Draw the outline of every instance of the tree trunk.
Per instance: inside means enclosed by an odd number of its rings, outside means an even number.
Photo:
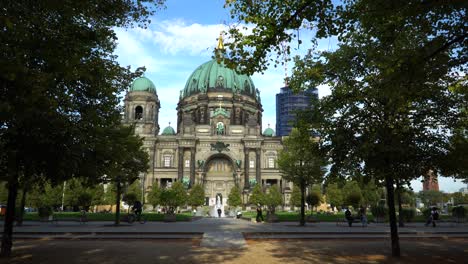
[[[400,257],[400,253],[399,238],[398,233],[396,216],[395,207],[393,179],[391,175],[386,175],[385,178],[386,182],[387,198],[387,202],[389,209],[389,215],[391,234],[392,251],[392,255],[395,257]]]
[[[22,191],[22,197],[20,207],[19,209],[20,211],[18,215],[17,222],[17,226],[22,226],[24,214],[24,209],[26,200],[27,190],[26,186],[25,186]]]
[[[12,243],[13,226],[15,213],[15,204],[18,191],[18,178],[16,174],[16,177],[12,177],[8,185],[8,196],[6,213],[5,215],[4,228],[2,240],[0,256],[4,257],[8,257],[11,255]]]
[[[301,193],[301,210],[300,221],[300,225],[303,226],[305,225],[305,184],[301,183],[300,185]]]
[[[398,180],[396,182],[397,189],[396,195],[397,193],[397,200],[398,204],[399,216],[398,221],[399,219],[399,227],[404,227],[404,221],[402,213],[402,208],[401,191],[401,187]]]
[[[121,189],[122,189],[121,186],[120,181],[117,181],[116,200],[116,208],[115,221],[115,225],[119,225],[120,223],[120,205]]]

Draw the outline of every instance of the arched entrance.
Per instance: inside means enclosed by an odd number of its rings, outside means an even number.
[[[204,168],[204,176],[203,185],[205,190],[205,194],[208,199],[208,204],[212,209],[210,213],[213,216],[217,216],[217,209],[222,209],[222,216],[224,216],[224,206],[226,205],[228,196],[230,191],[236,184],[235,179],[235,163],[230,157],[222,153],[218,153],[209,157]]]

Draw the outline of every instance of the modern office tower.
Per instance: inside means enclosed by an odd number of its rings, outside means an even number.
[[[291,132],[295,118],[296,118],[296,112],[299,110],[309,109],[312,107],[311,100],[313,98],[318,98],[318,88],[311,88],[304,91],[298,93],[294,93],[288,86],[281,88],[280,93],[276,94],[276,136],[287,136]]]

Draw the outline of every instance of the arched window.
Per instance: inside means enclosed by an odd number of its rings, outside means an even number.
[[[143,108],[141,106],[137,106],[135,109],[135,116],[134,114],[135,120],[141,120],[143,117]]]

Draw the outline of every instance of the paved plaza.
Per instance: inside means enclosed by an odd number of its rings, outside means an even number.
[[[397,261],[390,258],[389,224],[372,224],[367,227],[339,225],[335,223],[309,223],[303,228],[296,222],[266,223],[256,223],[240,219],[224,218],[203,218],[194,221],[173,223],[157,222],[126,224],[116,227],[110,222],[90,222],[83,224],[77,222],[65,221],[57,223],[25,222],[23,227],[15,227],[14,257],[8,263],[64,263],[65,258],[67,263],[239,263],[334,263],[412,263],[418,259],[428,258],[432,261],[442,256],[458,264],[460,259],[468,258],[468,226],[464,224],[454,224],[442,223],[437,228],[425,227],[423,223],[411,223],[399,229],[402,246],[403,259]],[[137,254],[138,258],[133,258],[132,254]],[[288,261],[284,260],[285,256],[289,256]]]

